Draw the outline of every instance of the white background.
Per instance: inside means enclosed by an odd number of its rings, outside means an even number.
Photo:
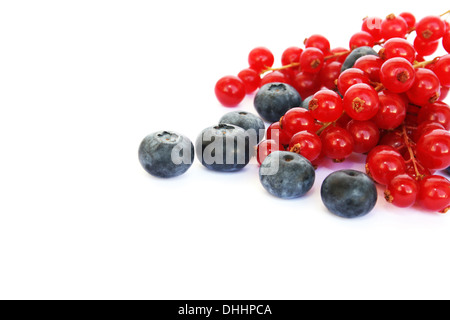
[[[354,156],[342,165],[328,163],[318,170],[314,187],[304,198],[287,201],[271,197],[259,183],[257,166],[254,162],[239,173],[223,174],[209,171],[196,162],[185,175],[168,181],[151,177],[139,165],[137,151],[140,141],[149,133],[160,130],[175,130],[195,140],[201,130],[216,123],[227,110],[214,97],[214,84],[222,76],[237,73],[247,66],[247,54],[255,46],[265,46],[272,49],[279,67],[281,54],[288,46],[302,46],[304,38],[315,33],[327,35],[333,47],[346,46],[351,35],[360,29],[361,19],[368,15],[384,16],[409,10],[419,17],[442,13],[449,9],[446,2],[356,1],[79,1],[2,1],[0,7],[0,299],[269,299],[450,299],[450,293],[450,216],[423,212],[417,209],[398,209],[386,203],[380,187],[378,205],[368,216],[353,220],[338,218],[325,209],[320,198],[321,181],[333,170],[345,168],[363,169],[363,157]],[[236,110],[253,111],[252,96],[248,96]]]

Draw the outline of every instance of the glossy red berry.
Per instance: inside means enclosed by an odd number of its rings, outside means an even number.
[[[353,50],[359,47],[366,46],[373,47],[375,43],[375,41],[373,37],[370,33],[363,31],[359,31],[351,36],[349,43],[349,46],[351,50]]]
[[[253,93],[254,91],[260,87],[261,81],[260,75],[254,70],[250,68],[248,68],[243,70],[238,73],[238,76],[244,84],[246,93],[249,94]]]
[[[444,169],[450,166],[450,132],[446,130],[434,130],[422,136],[418,141],[416,145],[416,156],[420,163],[428,169],[433,170],[439,170]]]
[[[385,60],[398,57],[404,58],[410,62],[410,63],[414,63],[416,56],[416,51],[411,43],[406,40],[402,38],[391,38],[384,43],[384,47],[380,51],[380,57]]]
[[[378,113],[379,107],[379,98],[377,92],[369,85],[362,83],[360,84],[356,84],[349,88],[344,95],[343,104],[345,112],[353,119],[362,121],[371,119],[373,117]]]
[[[265,158],[271,153],[275,151],[284,151],[284,148],[279,146],[281,145],[276,141],[274,140],[263,140],[257,145],[256,156],[257,162],[261,165]]]
[[[289,151],[299,154],[303,156],[311,162],[315,160],[320,156],[322,149],[322,144],[321,140],[315,133],[311,133],[307,131],[302,131],[292,136],[289,146]]]
[[[417,200],[420,206],[425,209],[432,211],[440,212],[444,212],[448,211],[450,204],[450,184],[449,180],[444,177],[435,175],[432,175],[425,178],[419,182],[419,191],[418,195]]]
[[[324,56],[323,52],[319,49],[314,47],[309,47],[304,50],[300,58],[300,65],[301,69],[305,72],[312,73],[318,73],[321,69],[323,65],[324,61]]]
[[[388,60],[384,62],[380,70],[380,79],[385,88],[395,93],[402,93],[407,91],[413,86],[416,76],[416,72],[412,64],[408,61],[406,59],[397,57]]]
[[[436,52],[439,46],[439,41],[427,42],[418,37],[417,36],[414,40],[414,49],[415,49],[418,56],[422,57],[431,55]]]
[[[363,20],[363,24],[362,25],[361,30],[367,32],[371,34],[374,40],[374,41],[378,41],[382,39],[381,30],[382,19],[378,17],[368,17]]]
[[[427,104],[436,102],[440,96],[440,83],[438,78],[433,71],[423,68],[417,68],[416,73],[415,80],[411,88],[406,92],[408,97],[411,102],[417,105],[422,106]]]
[[[305,48],[315,47],[322,51],[324,54],[328,54],[330,51],[330,44],[328,40],[328,39],[321,35],[317,34],[311,36],[304,41]]]
[[[264,86],[266,84],[275,82],[284,83],[291,85],[291,82],[288,76],[280,71],[273,71],[264,75],[262,79],[261,80],[260,86]]]
[[[300,57],[303,51],[304,50],[298,47],[289,47],[284,51],[282,55],[281,60],[283,66],[292,64],[293,63],[299,63],[300,61]]]
[[[339,78],[342,66],[342,63],[341,63],[337,61],[333,61],[333,62],[326,63],[320,72],[319,76],[319,80],[323,87],[333,90],[337,89],[336,81]]]
[[[215,88],[215,93],[217,98],[221,104],[227,107],[234,107],[238,105],[244,98],[246,93],[244,84],[238,77],[232,76],[226,76],[217,81]]]
[[[383,145],[390,146],[396,150],[399,154],[402,154],[407,151],[407,149],[403,135],[403,133],[399,130],[393,130],[395,131],[390,131],[384,134],[380,140],[378,145]]]
[[[384,185],[388,185],[391,180],[395,177],[399,175],[404,174],[406,170],[406,165],[405,161],[401,155],[393,148],[389,146],[377,146],[370,151],[366,160],[366,172],[378,183]]]
[[[338,79],[337,84],[339,91],[343,96],[351,86],[361,83],[369,84],[370,82],[368,75],[363,71],[361,69],[355,68],[349,68],[341,73]]]
[[[370,81],[376,82],[380,82],[380,70],[382,65],[384,61],[379,57],[372,55],[367,55],[360,58],[355,62],[354,67],[359,69],[365,72],[367,75]]]
[[[354,152],[359,153],[366,153],[375,147],[378,143],[380,138],[380,134],[379,130],[377,126],[374,122],[370,121],[363,121],[351,120],[347,125],[347,130],[351,135],[353,139],[354,143]]]
[[[406,22],[402,17],[401,17],[393,14],[389,15],[382,21],[381,26],[381,35],[383,39],[387,40],[393,38],[399,37],[400,38],[404,38],[406,35],[408,30],[408,26]]]
[[[331,122],[335,121],[342,115],[343,111],[343,105],[342,98],[335,92],[326,88],[325,90],[321,90],[314,94],[313,98],[310,101],[308,106],[312,116],[316,119],[321,122]]]
[[[327,59],[327,62],[337,61],[339,62],[344,63],[346,58],[347,58],[351,51],[345,48],[342,47],[332,48]],[[329,56],[333,56],[334,54],[334,58]]]
[[[315,132],[316,127],[314,119],[309,111],[303,108],[296,107],[298,108],[293,108],[287,111],[280,121],[282,129],[286,131],[291,137],[295,134],[301,131],[306,131]]]
[[[425,106],[421,108],[418,114],[418,124],[429,121],[441,124],[446,130],[450,130],[450,107],[445,102],[441,101],[436,102]]]
[[[412,137],[413,140],[416,144],[420,138],[425,135],[431,132],[431,131],[440,129],[442,130],[446,130],[443,125],[437,122],[431,121],[425,121],[420,123],[417,127],[417,129],[413,132]]]
[[[286,130],[282,129],[280,123],[278,122],[274,122],[269,126],[267,130],[266,135],[267,140],[272,140],[276,141],[279,145],[286,146],[288,145],[292,136],[292,135],[288,134]]]
[[[410,29],[414,28],[416,23],[416,19],[414,15],[411,13],[407,12],[404,12],[399,14],[399,16],[403,18],[407,24],[409,29]]]
[[[383,91],[379,93],[380,108],[378,112],[373,119],[378,128],[382,129],[391,130],[396,128],[402,124],[406,117],[406,106],[402,98],[397,94],[387,91]]]
[[[448,52],[446,53],[450,53],[450,30],[447,30],[445,35],[443,36],[442,41],[443,48]]]
[[[270,50],[264,47],[257,47],[250,51],[248,58],[248,61],[250,68],[254,69],[256,72],[260,73],[265,69],[269,67],[272,67],[274,62],[274,57]]]
[[[298,92],[302,98],[303,100],[312,95],[319,90],[321,85],[320,83],[320,79],[317,74],[309,73],[302,71],[295,76],[295,77],[293,81],[293,86]]]
[[[443,20],[438,16],[428,16],[423,18],[417,23],[416,28],[417,37],[421,38],[424,41],[432,42],[438,40],[444,36],[445,32],[445,25]]]
[[[322,132],[320,136],[322,143],[322,148],[324,155],[336,161],[340,162],[344,160],[351,155],[353,151],[354,143],[351,134],[346,130],[337,126],[329,126]]]
[[[419,185],[417,181],[410,176],[406,174],[402,174],[393,178],[388,184],[385,193],[385,199],[390,203],[398,207],[406,208],[411,206],[415,204],[419,191]]]
[[[433,70],[436,75],[439,79],[442,86],[450,86],[450,54],[448,54],[443,56],[436,62],[434,70]]]

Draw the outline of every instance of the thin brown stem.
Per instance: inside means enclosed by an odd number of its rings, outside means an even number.
[[[422,176],[419,171],[417,166],[418,164],[416,160],[414,152],[412,148],[412,145],[413,143],[407,134],[406,127],[404,124],[402,127],[402,135],[407,149],[410,157],[409,161],[411,161],[413,165],[414,170],[416,175],[416,180],[421,180]]]
[[[426,61],[421,62],[417,62],[413,64],[414,68],[423,68],[429,65],[437,62],[441,57],[435,57],[434,59]]]
[[[347,50],[349,51],[344,51],[336,53],[333,54],[325,57],[324,60],[326,61],[330,59],[335,58],[351,53],[351,50]]]
[[[261,73],[261,74],[265,73],[269,71],[278,71],[287,69],[301,66],[299,62],[295,62],[281,67],[275,68],[267,67],[269,68],[264,69]]]

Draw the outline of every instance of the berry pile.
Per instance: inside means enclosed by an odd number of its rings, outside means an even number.
[[[440,55],[431,59],[423,58],[435,54],[441,43],[444,50],[450,53],[450,25],[444,18],[450,11],[440,16],[428,16],[417,21],[411,13],[392,14],[383,19],[376,17],[368,17],[363,20],[361,30],[351,36],[347,49],[341,47],[332,49],[327,38],[321,35],[312,35],[304,41],[304,48],[290,47],[283,52],[281,59],[282,67],[273,68],[274,56],[267,48],[259,47],[250,51],[248,58],[249,67],[239,72],[237,76],[227,76],[220,79],[215,86],[216,98],[226,107],[236,107],[247,95],[256,92],[254,102],[256,111],[270,125],[266,133],[266,139],[257,144],[257,160],[262,166],[272,153],[279,151],[299,154],[317,168],[325,157],[341,163],[354,152],[367,154],[365,169],[368,176],[377,183],[385,186],[385,199],[398,207],[407,207],[417,204],[427,210],[446,212],[450,207],[450,181],[435,173],[450,166],[450,107],[443,101],[450,90],[450,54]],[[340,181],[358,178],[366,184],[367,180],[354,173],[344,173],[332,177],[329,181]],[[327,208],[333,207],[332,200],[327,199]],[[367,189],[372,194],[374,189],[370,185]],[[274,158],[287,157],[284,153]],[[294,164],[289,164],[290,171]]]

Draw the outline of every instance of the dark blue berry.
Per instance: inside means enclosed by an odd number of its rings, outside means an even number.
[[[446,173],[450,175],[450,167],[448,167],[445,169]]]
[[[256,138],[252,144],[255,145],[259,143],[264,137],[265,133],[265,125],[262,119],[254,114],[248,112],[240,111],[234,111],[226,114],[220,119],[219,124],[229,124],[237,126],[242,128],[248,132],[250,139],[254,137]]]
[[[378,56],[378,53],[371,47],[366,46],[362,46],[355,49],[348,55],[343,64],[341,69],[341,73],[346,70],[353,67],[355,63],[360,57],[368,55],[373,55]]]
[[[156,177],[167,178],[178,176],[186,172],[190,167],[194,160],[194,147],[191,141],[186,137],[177,133],[169,131],[160,131],[151,134],[144,138],[140,145],[138,153],[140,163],[148,173]]]
[[[268,155],[261,165],[259,172],[260,181],[265,189],[274,196],[285,199],[290,199],[300,197],[309,191],[313,186],[315,179],[315,170],[309,161],[299,154],[285,151],[275,151]]]
[[[254,103],[255,108],[259,115],[265,120],[272,123],[277,121],[290,109],[296,107],[300,107],[302,100],[298,92],[290,85],[283,83],[268,83],[260,88],[255,96]]]
[[[309,102],[313,99],[313,95],[312,95],[308,97],[303,100],[300,106],[301,107],[307,110],[309,110]]]
[[[372,179],[363,172],[352,170],[342,170],[331,173],[322,183],[321,192],[322,201],[329,211],[341,217],[348,218],[353,218],[365,215],[373,209],[377,201],[377,190],[375,184]]]
[[[251,157],[251,150],[249,142],[249,138],[245,130],[237,126],[229,124],[219,124],[219,125],[207,128],[201,132],[196,141],[196,147],[197,157],[205,167],[212,170],[224,172],[231,172],[240,170],[248,164]]]

